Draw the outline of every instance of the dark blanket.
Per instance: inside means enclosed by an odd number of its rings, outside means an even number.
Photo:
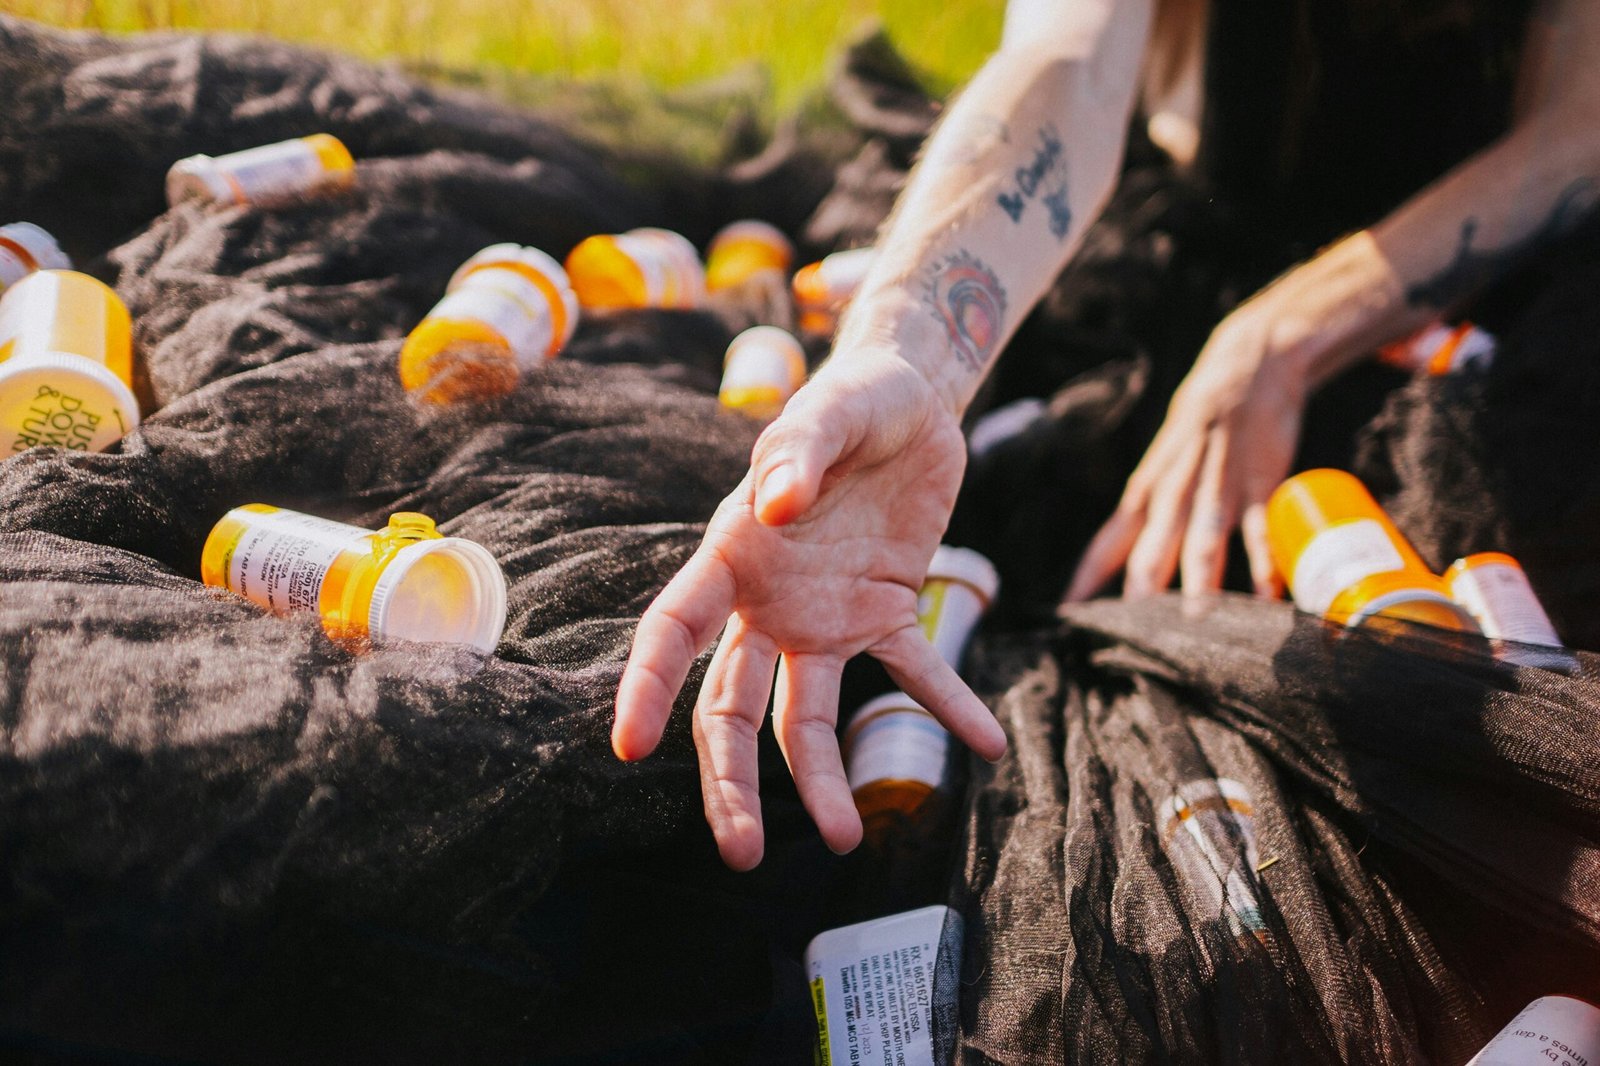
[[[1291,253],[1229,232],[1229,212],[1135,143],[1119,197],[1080,261],[1019,337],[985,402],[1054,393],[1051,416],[973,466],[951,535],[998,560],[1008,589],[974,670],[1015,741],[1000,767],[978,770],[951,835],[917,853],[831,857],[807,823],[769,736],[762,747],[769,857],[751,876],[723,871],[703,823],[685,713],[654,758],[626,767],[609,754],[610,701],[637,614],[692,549],[710,509],[741,475],[756,429],[713,398],[722,349],[749,312],[630,314],[583,324],[569,351],[492,406],[421,414],[398,390],[396,351],[461,260],[485,244],[514,239],[562,256],[584,235],[665,223],[702,242],[721,222],[753,214],[782,224],[815,251],[870,238],[935,110],[878,46],[859,48],[836,85],[830,117],[786,123],[761,153],[717,167],[604,151],[550,123],[364,66],[259,42],[181,36],[112,42],[0,20],[0,215],[43,223],[130,303],[144,371],[145,425],[108,455],[40,450],[0,462],[0,1051],[47,1061],[808,1062],[809,1019],[799,952],[821,928],[945,898],[968,917],[961,1043],[969,1061],[1459,1062],[1525,1000],[1545,991],[1600,992],[1594,849],[1599,753],[1590,680],[1504,667],[1427,639],[1340,639],[1286,607],[1228,598],[1198,622],[1169,602],[1085,607],[1060,628],[1051,611],[1073,557],[1113,497],[1209,324]],[[1572,642],[1600,647],[1595,601],[1597,342],[1592,236],[1507,287],[1496,310],[1506,349],[1489,375],[1411,384],[1376,370],[1335,386],[1308,434],[1307,460],[1354,462],[1436,565],[1467,549],[1517,552]],[[394,643],[354,656],[327,641],[314,620],[277,618],[197,582],[201,541],[227,508],[258,500],[375,526],[393,509],[421,510],[494,551],[512,586],[508,630],[495,656]],[[363,164],[353,193],[276,210],[163,210],[162,177],[169,162],[320,130],[341,136]],[[1262,936],[1240,939],[1166,857],[1156,810],[1180,783],[1221,775],[1249,788],[1260,829]],[[881,682],[857,670],[845,707]]]

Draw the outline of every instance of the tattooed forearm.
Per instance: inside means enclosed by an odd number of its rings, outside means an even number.
[[[1023,165],[1016,167],[1005,189],[996,195],[996,201],[1013,223],[1021,223],[1029,204],[1043,194],[1050,230],[1058,240],[1065,237],[1070,227],[1071,213],[1066,204],[1065,162],[1061,137],[1054,124],[1046,123],[1037,132],[1037,143],[1030,159]]]
[[[980,259],[963,249],[941,259],[932,268],[924,295],[924,302],[938,318],[959,364],[971,373],[980,375],[986,372],[1004,334],[1007,295],[994,271]]]
[[[1462,222],[1456,254],[1448,266],[1434,275],[1407,288],[1405,297],[1411,306],[1443,310],[1465,297],[1491,284],[1507,274],[1528,256],[1570,230],[1591,213],[1600,199],[1600,192],[1593,179],[1585,177],[1572,182],[1561,192],[1550,212],[1536,230],[1522,239],[1504,247],[1479,250],[1472,247],[1479,225],[1477,217],[1469,217]]]

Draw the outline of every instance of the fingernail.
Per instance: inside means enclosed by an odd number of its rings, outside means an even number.
[[[759,516],[769,511],[784,494],[795,484],[797,476],[793,466],[783,463],[773,468],[762,481],[758,488],[756,499],[756,509]]]

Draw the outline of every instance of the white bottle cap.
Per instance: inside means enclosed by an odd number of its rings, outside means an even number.
[[[399,550],[375,582],[368,617],[368,631],[375,636],[468,645],[486,654],[492,654],[500,641],[507,615],[507,585],[499,564],[488,550],[474,542],[458,537],[418,541]]]
[[[107,368],[83,356],[59,352],[48,352],[0,362],[0,459],[30,447],[53,445],[88,451],[104,451],[140,424],[138,403],[128,385]]]
[[[195,199],[210,203],[232,204],[240,201],[235,189],[226,179],[211,156],[199,154],[178,161],[170,168],[166,180],[166,194],[169,205],[175,207],[186,200]]]
[[[23,249],[37,270],[69,270],[73,268],[71,260],[60,248],[53,236],[41,227],[27,222],[17,222],[0,227],[0,240],[11,242]]]
[[[984,600],[986,604],[991,603],[999,591],[999,576],[993,564],[982,554],[970,549],[941,545],[935,551],[924,582],[941,580],[961,582],[972,587]]]
[[[771,224],[758,220],[748,219],[733,222],[722,228],[713,238],[708,249],[708,254],[714,255],[721,245],[738,241],[749,241],[762,243],[781,250],[788,258],[793,256],[792,244],[784,233]]]

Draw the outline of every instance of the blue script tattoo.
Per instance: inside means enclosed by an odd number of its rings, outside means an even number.
[[[1014,171],[1012,188],[997,195],[997,202],[1014,223],[1020,223],[1028,202],[1036,198],[1045,179],[1064,167],[1063,146],[1059,133],[1053,124],[1045,124],[1038,132],[1038,144],[1030,161]]]

